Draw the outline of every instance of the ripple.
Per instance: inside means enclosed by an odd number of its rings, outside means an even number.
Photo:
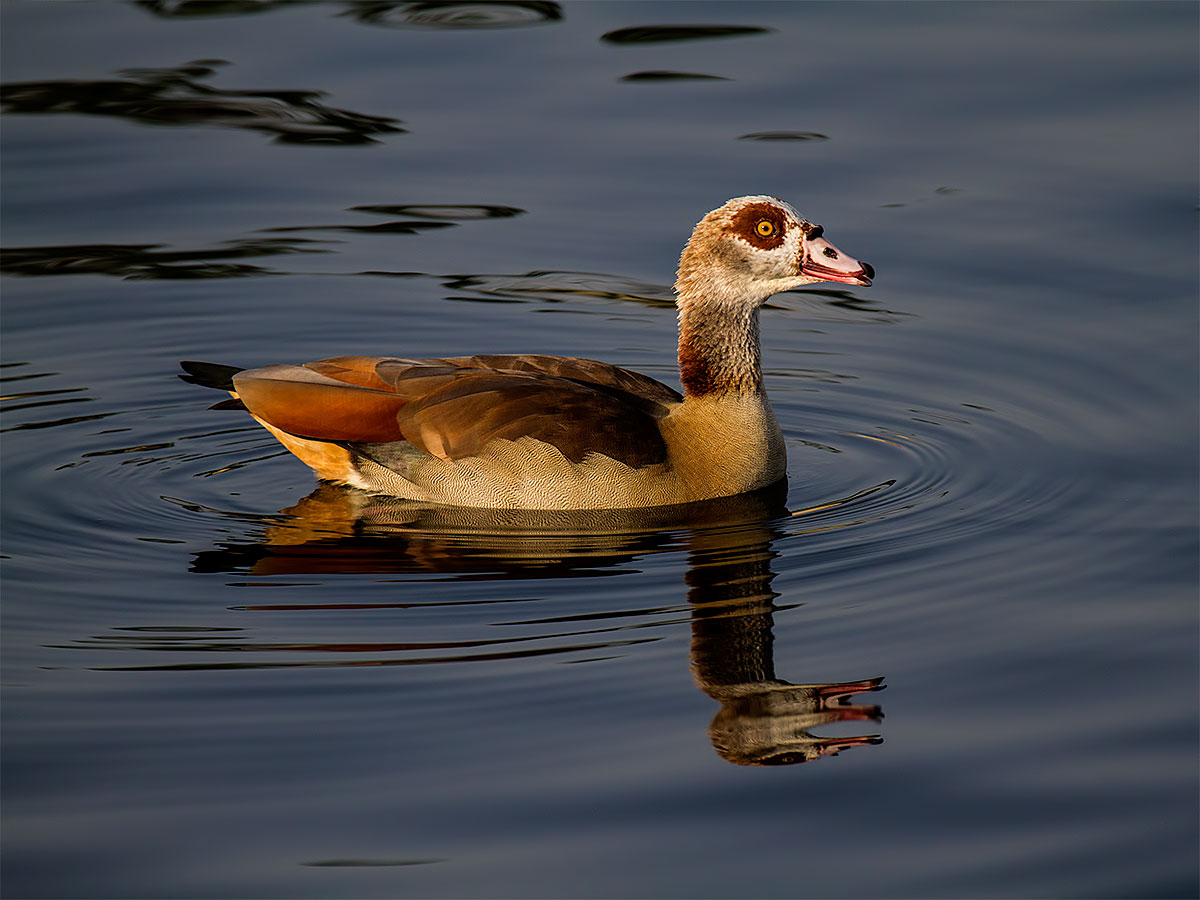
[[[235,260],[306,254],[333,254],[338,240],[297,237],[253,237],[223,241],[211,248],[174,249],[162,244],[88,244],[0,248],[0,273],[23,276],[50,276],[80,274],[104,274],[130,279],[216,279],[288,274],[275,268]],[[367,214],[421,216],[425,218],[367,224],[343,223],[290,225],[257,229],[260,234],[288,234],[302,232],[336,232],[360,234],[418,235],[428,231],[456,227],[462,222],[515,217],[525,210],[510,206],[459,204],[393,205],[377,204],[349,207],[349,211]],[[436,276],[457,282],[476,276]]]
[[[765,27],[729,25],[661,25],[659,26],[637,26],[613,30],[602,35],[602,40],[617,44],[634,44],[671,42],[742,36],[767,33],[773,30]]]
[[[468,221],[495,218],[507,218],[525,214],[525,209],[508,206],[468,204],[464,205],[444,204],[404,204],[398,205],[373,204],[350,207],[349,210],[384,215],[411,216],[428,219],[444,219],[456,221]]]
[[[651,307],[675,307],[675,295],[672,285],[642,281],[615,274],[556,270],[533,271],[521,274],[484,273],[433,275],[427,273],[368,270],[357,274],[368,276],[402,278],[428,278],[438,280],[444,288],[459,292],[445,299],[466,301],[503,303],[566,303],[586,298],[631,302]],[[764,304],[763,309],[803,311],[806,316],[824,322],[867,322],[890,323],[910,315],[904,311],[888,308],[877,298],[859,296],[844,288],[810,287],[778,294]]]
[[[456,298],[486,300],[499,298],[525,301],[564,302],[581,297],[587,297],[638,302],[653,306],[675,306],[674,294],[671,287],[607,274],[563,271],[534,271],[520,275],[475,274],[444,277],[444,286],[453,290],[466,292],[467,296]]]
[[[427,865],[436,864],[446,860],[439,858],[391,859],[358,858],[341,858],[335,859],[315,860],[301,863],[301,865],[311,867],[397,867]]]
[[[89,388],[80,386],[51,387],[41,390],[12,392],[0,397],[0,412],[4,417],[5,424],[0,429],[0,433],[43,429],[63,425],[100,419],[115,414],[111,412],[99,412],[89,415],[47,419],[41,411],[51,407],[57,410],[66,404],[92,403],[96,398],[89,396],[63,396],[89,393]],[[61,376],[58,372],[34,371],[6,377],[0,380],[7,383]],[[5,363],[5,368],[15,368],[29,365],[24,362]],[[13,413],[21,412],[17,424],[11,424]],[[35,417],[29,414],[29,410],[39,410]]]
[[[777,309],[803,312],[806,316],[822,322],[867,322],[883,324],[893,323],[900,319],[910,317],[910,313],[884,306],[881,300],[874,297],[861,297],[848,290],[835,288],[810,286],[800,290],[789,291],[776,295],[763,305],[763,309]]]
[[[772,397],[789,443],[790,495],[776,498],[739,498],[695,508],[554,515],[431,508],[323,484],[298,503],[263,508],[264,485],[306,483],[307,473],[258,426],[240,418],[200,421],[197,403],[100,411],[121,417],[134,428],[101,436],[81,430],[57,443],[77,450],[66,465],[89,468],[80,495],[29,488],[32,496],[70,497],[70,510],[61,504],[23,510],[30,540],[68,542],[82,535],[90,553],[108,552],[113,522],[124,523],[122,552],[159,552],[175,543],[177,565],[199,577],[237,576],[224,586],[243,590],[255,586],[257,595],[225,608],[253,616],[330,613],[348,632],[336,637],[319,630],[301,636],[148,640],[144,631],[80,638],[74,650],[174,654],[158,661],[132,657],[128,668],[214,669],[453,664],[541,655],[560,655],[566,662],[627,655],[628,648],[687,625],[697,606],[715,610],[772,596],[773,559],[787,545],[781,568],[800,570],[817,585],[831,574],[936,547],[969,549],[968,536],[1060,513],[1072,483],[1049,481],[1044,468],[1011,465],[1022,454],[1048,452],[1041,437],[985,405],[915,405],[902,389],[868,378],[850,366],[812,365],[812,356],[792,357],[769,373]],[[524,275],[434,276],[458,297],[577,303],[581,296],[670,307],[670,288],[601,273],[526,272]],[[436,598],[464,609],[478,606],[477,630],[382,643],[366,625],[372,616],[422,608],[426,604],[415,584],[438,582],[465,593]],[[783,299],[798,302],[800,315],[881,326],[906,320],[841,291],[807,291]],[[79,386],[21,366],[2,370],[19,378],[12,396],[17,404],[74,398]],[[567,579],[593,600],[580,606],[543,604],[536,584]],[[629,574],[688,570],[686,587]],[[22,427],[47,427],[46,409],[18,409]],[[36,470],[42,459],[30,452],[11,469],[16,478]],[[329,590],[352,578],[353,599]],[[176,472],[165,491],[161,472]],[[126,551],[130,539],[145,549]]]
[[[263,232],[282,233],[309,231],[334,231],[350,233],[376,233],[417,235],[426,231],[454,227],[458,223],[442,221],[428,221],[411,220],[380,223],[368,225],[348,224],[309,225],[274,227],[259,229]]]
[[[699,73],[695,73],[666,70],[648,70],[625,75],[619,80],[627,82],[660,82],[683,81],[728,81],[732,79],[721,76]]]
[[[818,142],[830,140],[828,136],[815,132],[793,131],[765,131],[746,134],[739,136],[737,140],[745,140],[771,142]]]
[[[277,233],[312,231],[335,231],[349,233],[417,235],[427,231],[455,227],[462,222],[501,218],[509,218],[525,213],[521,208],[493,205],[415,204],[372,204],[350,207],[347,211],[379,215],[419,217],[373,224],[350,224],[300,225],[264,228],[260,232]]]
[[[477,0],[470,2],[375,2],[370,0],[349,3],[345,13],[366,24],[398,28],[424,28],[456,30],[513,28],[540,25],[561,20],[564,14],[559,3],[542,0]]]
[[[324,242],[302,239],[270,239],[258,238],[226,241],[211,249],[185,250],[165,250],[161,244],[98,244],[22,247],[0,249],[0,270],[8,274],[26,276],[51,276],[81,274],[105,274],[131,279],[197,279],[242,277],[276,274],[273,270],[255,264],[224,262],[228,260],[306,253],[326,253],[331,251],[316,245]]]
[[[880,734],[822,736],[814,728],[882,720],[880,706],[849,702],[855,695],[884,689],[882,675],[852,681],[797,684],[776,677],[772,635],[773,615],[790,607],[774,604],[774,544],[788,536],[782,484],[760,494],[674,508],[577,512],[497,511],[432,507],[324,484],[293,507],[263,518],[180,499],[163,498],[176,510],[231,524],[244,538],[194,556],[193,573],[245,572],[252,580],[225,583],[227,588],[279,588],[282,602],[253,602],[227,608],[247,615],[247,627],[142,625],[118,627],[51,646],[79,654],[87,668],[98,671],[156,672],[347,669],[505,663],[546,657],[581,665],[622,657],[690,628],[690,664],[698,688],[720,705],[707,731],[714,751],[730,764],[752,766],[792,765],[882,743]],[[434,580],[489,584],[488,595],[422,592],[414,586]],[[355,575],[355,600],[342,603],[321,588]],[[677,561],[648,574],[650,557],[685,554],[682,585]],[[578,587],[564,593],[544,590],[547,578],[579,577]],[[640,575],[616,595],[599,576]],[[842,501],[843,508],[875,492],[868,490]],[[522,586],[506,594],[501,587],[507,577]],[[422,621],[435,623],[422,635]]]
[[[266,521],[257,539],[198,554],[192,570],[278,576],[318,573],[431,574],[454,580],[524,578],[534,574],[539,578],[595,577],[645,554],[677,549],[694,529],[735,541],[747,528],[755,536],[763,519],[784,516],[782,486],[758,494],[682,506],[629,510],[542,511],[528,510],[488,510],[433,506],[322,484],[304,499]],[[180,507],[212,517],[247,520],[245,515],[174,498],[163,498]]]
[[[862,551],[879,559],[891,553],[912,553],[923,548],[969,547],[971,537],[1063,514],[1075,483],[1042,467],[1014,465],[1014,460],[1041,458],[1053,453],[1047,441],[1036,432],[976,406],[953,409],[904,409],[894,406],[886,394],[855,406],[851,415],[835,410],[811,410],[806,414],[804,452],[790,454],[797,486],[792,493],[809,495],[792,512],[790,539],[807,540],[817,534],[827,538],[798,554],[845,552],[841,565],[853,565]],[[825,499],[814,497],[803,476],[807,465],[850,492]],[[839,473],[887,472],[888,479],[866,488],[855,486]],[[876,422],[869,430],[854,430],[852,420]],[[819,452],[829,460],[821,464],[812,455]]]
[[[373,143],[377,134],[402,132],[395,119],[328,107],[316,101],[324,92],[308,90],[224,90],[199,82],[215,73],[216,67],[227,64],[222,60],[200,60],[172,68],[146,68],[121,70],[124,79],[87,81],[69,80],[0,84],[0,101],[6,113],[35,114],[68,113],[110,116],[159,125],[205,125],[261,131],[273,135],[277,142],[300,144],[352,144]]]
[[[133,0],[137,6],[163,18],[185,18],[255,14],[312,1],[314,0]]]
[[[28,391],[0,396],[0,403],[8,404],[0,408],[0,413],[9,413],[18,410],[71,403],[90,402],[95,398],[74,397],[64,398],[58,395],[76,393],[86,391],[86,388],[65,388],[56,390]],[[15,400],[27,400],[31,402],[19,403],[11,403]]]
[[[22,373],[0,376],[0,383],[6,383],[17,381],[56,376],[61,373],[55,372],[33,372],[31,373]],[[31,365],[28,361],[0,363],[0,370],[13,369]]]
[[[240,662],[198,662],[170,664],[92,667],[98,671],[186,671],[343,668],[409,666],[417,665],[473,662],[480,663],[534,658],[559,654],[589,652],[634,646],[657,639],[646,639],[575,644],[559,647],[543,647],[501,652],[454,654],[445,656],[389,658],[368,657],[363,659],[317,660],[310,659],[272,662],[259,659]],[[283,648],[295,652],[310,652],[328,650],[324,645]],[[263,647],[239,645],[235,652],[262,651]],[[54,649],[74,649],[69,644]]]

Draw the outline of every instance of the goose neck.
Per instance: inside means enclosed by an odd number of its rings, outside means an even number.
[[[719,395],[757,395],[763,392],[758,304],[728,304],[681,297],[679,304],[679,369],[685,396],[690,398]]]

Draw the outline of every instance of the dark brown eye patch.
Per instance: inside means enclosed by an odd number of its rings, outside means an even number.
[[[739,210],[730,223],[731,230],[739,237],[756,248],[767,250],[776,248],[784,242],[787,226],[783,212],[773,205],[762,203],[748,205]]]

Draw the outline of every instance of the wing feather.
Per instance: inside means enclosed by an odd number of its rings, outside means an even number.
[[[590,453],[600,453],[635,467],[664,462],[667,451],[657,423],[681,398],[677,392],[645,376],[592,360],[530,355],[495,355],[440,359],[396,359],[365,357],[337,357],[300,366],[278,365],[240,372],[233,379],[238,396],[253,414],[288,433],[317,440],[380,444],[405,440],[425,452],[449,460],[480,454],[491,441],[533,438],[551,444],[573,462],[580,462]]]
[[[405,401],[391,392],[374,390],[338,381],[301,366],[276,365],[242,372],[234,376],[233,384],[238,396],[250,412],[272,425],[294,436],[326,441],[385,442],[405,439],[395,419]]]

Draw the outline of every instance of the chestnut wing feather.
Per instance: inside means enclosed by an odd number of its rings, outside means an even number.
[[[385,443],[404,439],[396,418],[406,401],[392,392],[363,387],[329,378],[303,366],[273,365],[257,369],[243,371],[233,376],[233,386],[239,398],[250,412],[272,425],[298,437],[329,441],[361,441]]]
[[[491,440],[529,437],[551,444],[575,463],[590,453],[600,453],[635,467],[664,462],[667,452],[657,423],[681,398],[675,391],[643,375],[598,362],[573,358],[513,355],[435,359],[335,358],[299,366],[271,366],[239,373],[233,379],[240,398],[255,415],[291,434],[314,439],[352,443],[386,443],[404,440],[437,457],[457,459],[478,454]]]
[[[530,437],[552,445],[573,462],[581,462],[588,453],[599,453],[635,467],[664,462],[667,451],[655,417],[644,411],[640,404],[588,386],[540,374],[492,373],[462,369],[446,386],[406,405],[399,416],[400,427],[409,441],[434,455],[452,460],[477,454],[492,440]]]
[[[631,399],[646,401],[649,405],[667,407],[682,401],[682,395],[658,381],[636,372],[599,361],[581,358],[527,354],[523,355],[488,355],[440,360],[466,367],[506,371],[540,373],[566,379],[602,389],[611,389],[631,396]]]

